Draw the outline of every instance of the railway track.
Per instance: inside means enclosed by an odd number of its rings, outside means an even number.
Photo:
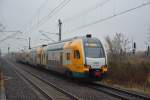
[[[131,92],[129,91],[116,88],[101,84],[95,83],[89,83],[91,84],[86,84],[86,87],[88,87],[100,92],[102,92],[116,98],[124,100],[150,100],[150,97],[148,96],[133,92]],[[64,95],[70,98],[68,100],[72,99],[75,100],[81,100],[81,99],[70,93],[65,90],[60,88],[57,86],[55,86],[55,84],[49,82],[49,81],[42,79],[43,78],[29,71],[22,67],[21,69],[27,73],[35,77],[40,80],[46,84],[47,84],[55,89],[60,92],[64,94],[66,94]],[[50,97],[49,96],[50,100],[56,100],[52,98]],[[13,66],[17,66],[19,65],[15,65]],[[21,72],[20,70],[19,68],[19,72]],[[46,96],[48,97],[47,93]],[[43,94],[45,94],[44,92]],[[85,84],[84,85],[85,87]]]
[[[20,68],[16,65],[10,62],[7,63],[10,63],[15,69],[17,74],[18,73],[20,75],[31,84],[48,100],[81,100],[81,99],[67,91],[61,88],[50,82],[46,80],[42,79],[43,78],[35,74],[24,69]]]
[[[141,94],[128,91],[116,88],[101,84],[94,83],[90,83],[90,85],[88,85],[88,87],[96,90],[107,94],[119,99],[126,100],[150,100],[150,97],[148,96],[143,95]],[[56,86],[56,90],[57,88],[58,87],[53,84],[48,82],[50,81],[43,80],[48,84],[52,84],[53,87],[54,85],[54,89]],[[30,72],[25,69],[23,70],[25,70],[29,73],[38,78],[40,78],[36,76],[38,75],[33,74],[35,73]],[[72,98],[75,100],[79,100],[79,98],[76,98],[74,95]],[[69,93],[69,95],[68,92],[66,92],[66,95],[68,95],[71,97],[73,95]],[[62,91],[62,92],[66,90],[61,89],[60,91]]]
[[[141,94],[132,92],[125,90],[120,89],[113,87],[108,86],[103,84],[93,83],[88,84],[88,87],[91,88],[92,88],[98,91],[103,92],[107,94],[111,95],[117,98],[124,100],[150,100],[150,96],[148,96]]]

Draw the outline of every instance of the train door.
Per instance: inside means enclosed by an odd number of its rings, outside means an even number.
[[[43,64],[47,70],[48,68],[48,54],[46,49],[44,52],[43,63]]]
[[[73,64],[75,71],[79,72],[83,70],[83,65],[84,67],[83,63],[83,59],[81,54],[82,54],[80,50],[76,49],[73,51],[73,61],[74,63]]]
[[[74,50],[74,56],[73,54],[74,58],[73,56],[74,60],[74,65],[77,66],[81,66],[82,62],[81,63],[81,58],[80,51],[78,50]]]
[[[74,70],[72,66],[72,49],[65,49],[63,55],[63,61],[64,71],[63,71],[66,76],[71,77],[72,77],[72,71]]]
[[[32,64],[35,65],[36,63],[36,52],[34,51],[32,51]]]
[[[68,66],[72,64],[71,58],[72,50],[70,49],[66,49],[65,51],[64,49],[63,58],[63,65],[68,67]]]

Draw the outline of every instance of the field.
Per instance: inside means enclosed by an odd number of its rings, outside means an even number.
[[[1,85],[2,81],[1,83],[2,79],[2,67],[0,63],[0,88],[2,84]]]
[[[105,81],[103,82],[111,85],[115,85],[121,87],[119,86],[140,92],[142,92],[150,94],[150,57],[147,57],[143,54],[145,53],[138,53],[134,55],[122,56],[115,57],[115,59],[112,59],[112,57],[109,57],[109,70],[107,79],[103,80]]]

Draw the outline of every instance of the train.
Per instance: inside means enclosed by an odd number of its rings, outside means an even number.
[[[88,35],[80,37],[77,37],[61,41],[44,45],[39,46],[28,50],[24,50],[21,52],[16,53],[16,60],[20,62],[21,62],[35,66],[39,66],[48,70],[51,70],[65,75],[68,77],[78,78],[83,79],[97,80],[101,80],[107,76],[108,68],[107,61],[107,57],[106,52],[103,46],[103,45],[99,39],[88,34]]]

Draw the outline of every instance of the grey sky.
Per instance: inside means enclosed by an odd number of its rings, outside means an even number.
[[[101,19],[114,14],[134,7],[143,3],[149,2],[150,0],[72,0],[63,8],[57,13],[52,15],[50,18],[48,16],[45,20],[44,24],[42,24],[37,27],[39,21],[50,13],[56,6],[60,4],[63,0],[0,0],[0,22],[1,22],[6,26],[6,30],[20,30],[24,32],[22,35],[20,34],[14,37],[20,37],[28,39],[29,35],[32,39],[32,46],[35,46],[39,44],[45,43],[48,41],[39,40],[41,39],[45,39],[45,37],[41,35],[38,31],[41,30],[51,32],[58,32],[58,21],[59,17],[62,20],[63,24],[63,34],[62,38],[64,39],[76,36],[80,36],[89,33],[93,34],[94,37],[97,37],[104,41],[104,38],[108,35],[113,36],[113,34],[117,32],[119,33],[123,33],[130,39],[134,39],[137,43],[137,45],[138,49],[142,50],[146,49],[146,46],[144,42],[147,38],[148,29],[150,28],[150,5],[140,8],[125,14],[103,22],[76,31],[70,32],[68,31],[77,27],[99,19]],[[21,48],[28,45],[28,41],[22,40],[9,39],[0,44],[0,49],[1,47],[3,51],[7,52],[8,45],[10,46],[12,51],[18,50],[18,48]],[[105,1],[109,1],[104,5],[94,10],[80,16],[77,16],[79,13],[87,11],[85,10],[95,5],[96,5],[101,3]],[[4,38],[8,35],[13,34],[11,33],[0,33],[0,40]],[[54,39],[57,40],[57,36],[46,34],[48,35]],[[72,18],[71,20],[67,22],[68,18]],[[76,16],[73,18],[71,17]]]

